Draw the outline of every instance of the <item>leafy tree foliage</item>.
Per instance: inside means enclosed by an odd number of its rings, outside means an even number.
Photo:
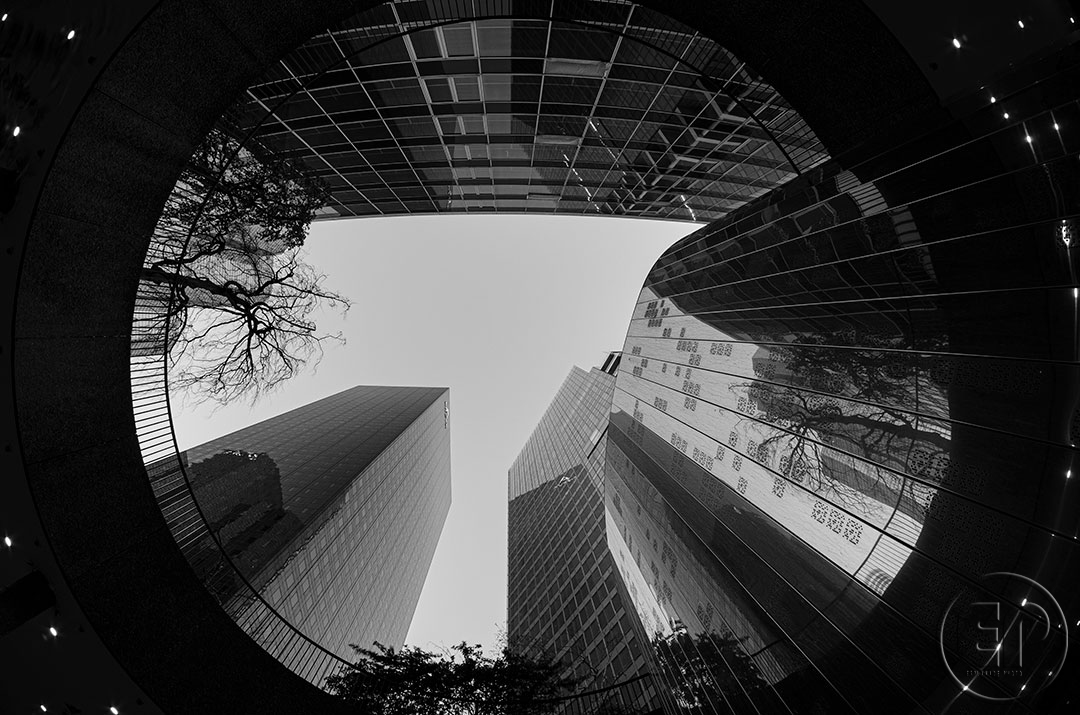
[[[165,205],[142,275],[142,299],[168,305],[168,326],[137,337],[133,349],[137,351],[169,350],[171,387],[224,403],[244,395],[253,398],[293,376],[309,361],[321,357],[323,340],[343,341],[341,335],[319,334],[312,316],[321,305],[348,310],[349,300],[322,287],[323,276],[303,260],[300,250],[316,212],[323,202],[324,190],[278,157],[256,155],[222,131],[215,130],[200,144]]]
[[[326,683],[330,691],[357,706],[357,711],[374,715],[413,715],[417,713],[436,715],[535,715],[554,712],[560,698],[571,694],[578,681],[562,676],[565,666],[559,661],[526,655],[504,648],[497,657],[485,656],[480,647],[461,642],[441,656],[410,645],[398,651],[376,643],[377,651],[351,646],[361,658],[349,668],[328,677]]]

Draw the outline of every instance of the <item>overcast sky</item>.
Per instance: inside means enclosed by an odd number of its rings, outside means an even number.
[[[181,450],[359,384],[451,387],[452,504],[406,643],[423,647],[448,646],[463,640],[493,646],[506,620],[506,519],[507,471],[572,366],[598,366],[609,351],[621,349],[632,310],[648,268],[669,245],[696,228],[694,224],[597,217],[443,215],[418,217],[373,218],[315,223],[306,244],[307,259],[327,275],[324,286],[352,298],[353,306],[344,321],[333,314],[319,319],[320,329],[345,332],[347,345],[330,347],[315,371],[309,370],[254,406],[235,404],[220,409],[175,407],[174,422]]]

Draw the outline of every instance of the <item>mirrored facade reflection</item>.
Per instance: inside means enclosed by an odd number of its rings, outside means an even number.
[[[351,658],[350,643],[369,647],[376,641],[397,648],[402,646],[450,504],[449,392],[446,388],[361,387],[338,393],[186,451],[186,470],[198,507],[236,570],[219,561],[214,567],[230,574],[201,574],[230,614],[241,623],[252,604],[250,591],[240,588],[239,577],[247,581],[268,605],[313,642],[342,657]],[[250,633],[271,650],[275,633]]]
[[[964,119],[971,136],[961,143],[954,125],[849,169],[829,162],[679,241],[656,262],[638,298],[617,373],[607,425],[582,426],[572,438],[553,431],[548,451],[580,453],[590,432],[604,435],[587,463],[603,478],[592,493],[591,529],[601,529],[621,593],[665,712],[722,713],[1072,713],[1076,655],[1067,647],[1080,628],[1080,572],[1074,567],[1080,542],[1080,503],[1073,472],[1080,425],[1074,224],[1080,209],[1080,142],[1074,132],[1033,148],[1035,137],[993,123],[986,108]],[[1009,101],[1028,126],[1058,126],[1079,116],[1077,63],[1067,64]],[[525,592],[511,591],[510,619],[536,608],[559,613],[576,583],[552,591],[525,576]],[[546,502],[510,511],[514,521],[558,521],[574,504]],[[512,567],[559,573],[555,564],[512,563]],[[511,480],[511,498],[521,475],[522,453]]]
[[[638,586],[634,605],[655,640],[681,644],[664,658],[690,678],[675,690],[680,708],[744,712],[1068,712],[1067,638],[1080,621],[1076,568],[1080,499],[1071,487],[1076,438],[1075,261],[1068,236],[1076,195],[1063,203],[1050,198],[1077,180],[1074,137],[1036,152],[1005,128],[953,148],[933,136],[849,172],[829,163],[675,244],[655,265],[638,297],[612,402],[605,495],[615,522],[608,532],[625,580]],[[695,636],[720,634],[725,667],[703,679]],[[990,644],[977,608],[992,604],[997,638]],[[1033,112],[1032,125],[1076,110],[1075,100],[1052,112]],[[940,153],[921,163],[909,163],[924,150],[924,141]],[[941,169],[963,163],[963,178]]]
[[[511,647],[558,658],[567,665],[566,673],[580,679],[579,691],[600,693],[568,701],[559,713],[617,712],[664,712],[664,702],[670,698],[652,673],[650,643],[631,606],[632,593],[620,577],[606,536],[603,484],[607,418],[615,377],[604,370],[573,368],[509,472],[508,539],[508,642]]]
[[[698,538],[652,483],[663,479],[663,473],[634,440],[612,428],[607,451],[606,490],[608,535],[619,569],[649,637],[658,670],[665,673],[668,687],[679,710],[695,712],[784,711],[772,685],[796,670],[800,660],[777,636],[776,628],[753,601],[741,597],[728,575],[716,568],[709,545]],[[704,495],[715,509],[720,509],[720,492]]]
[[[829,158],[817,137],[772,86],[715,41],[650,9],[622,0],[458,3],[451,0],[395,0],[344,20],[288,55],[251,86],[225,119],[237,136],[251,134],[250,145],[291,159],[306,172],[323,180],[329,190],[322,218],[443,212],[561,213],[640,216],[702,222],[720,217]]]

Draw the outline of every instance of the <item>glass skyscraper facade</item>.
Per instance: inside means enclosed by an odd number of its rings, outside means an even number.
[[[642,658],[611,677],[616,683],[648,669],[656,697],[648,703],[669,712],[1020,713],[1070,712],[1070,633],[1080,627],[1075,562],[1080,518],[1073,463],[1077,439],[1074,222],[1052,201],[1035,201],[1044,175],[1057,187],[1075,182],[1075,141],[1043,144],[1045,129],[1079,117],[1075,102],[1042,112],[1030,108],[1032,133],[1017,137],[969,118],[986,133],[939,153],[935,136],[848,171],[832,161],[675,243],[653,266],[638,297],[611,397],[611,415],[581,418],[588,381],[573,376],[510,473],[510,621],[515,631],[561,653],[560,628],[580,607],[579,548],[591,548],[614,567],[607,587],[625,609],[615,608],[628,651]],[[600,478],[576,495],[556,496],[556,484],[575,484],[579,472]],[[598,645],[604,636],[577,625],[565,638]],[[1036,102],[1070,79],[1063,75],[1021,98]],[[568,522],[581,535],[604,533],[605,545],[569,536]],[[953,163],[965,164],[963,178],[940,172]],[[977,215],[979,231],[958,218]]]
[[[560,712],[589,713],[603,707],[619,706],[639,713],[660,711],[665,695],[651,676],[648,644],[608,546],[603,485],[608,412],[615,376],[595,367],[588,372],[574,367],[509,471],[508,540],[508,641],[512,647],[559,658],[566,664],[568,672],[581,681],[579,690],[601,690],[628,680],[628,685],[568,702]]]
[[[183,456],[196,503],[238,573],[284,620],[322,648],[350,660],[349,643],[369,647],[376,641],[397,648],[402,646],[450,504],[449,390],[442,388],[357,386],[190,449]],[[205,577],[226,609],[241,623],[252,604],[252,591],[238,588],[231,580]],[[251,632],[252,636],[273,653],[273,633]]]
[[[612,542],[628,546],[620,564],[625,578],[649,585],[633,605],[654,638],[666,639],[665,623],[679,622],[688,643],[722,637],[730,649],[725,663],[738,680],[715,678],[711,690],[743,712],[1065,712],[1068,696],[1060,679],[1076,617],[1077,494],[1072,484],[1077,415],[1072,399],[1075,324],[1054,319],[1044,306],[1075,299],[1075,289],[1054,286],[1072,272],[1070,219],[1050,219],[1052,204],[1022,205],[1027,172],[1064,170],[1065,145],[1028,150],[1031,134],[1010,146],[998,131],[974,141],[995,145],[996,153],[968,145],[894,171],[876,165],[849,172],[830,164],[680,241],[658,260],[638,297],[612,402],[606,491],[621,501],[621,527]],[[980,212],[980,232],[952,219],[974,208],[970,186],[976,181],[998,198],[997,210]],[[973,272],[966,262],[972,254],[1014,257],[1008,266],[992,260]],[[967,160],[965,181],[945,178],[937,166]],[[1033,118],[1054,126],[1066,109]]]
[[[281,616],[301,620],[321,589],[340,586],[325,567],[348,555],[323,553],[365,519],[357,481],[322,493],[268,447],[235,445],[177,459],[163,374],[123,364],[125,351],[146,362],[166,348],[147,302],[132,302],[150,230],[191,149],[215,121],[253,154],[279,153],[326,185],[322,218],[447,212],[568,213],[712,222],[663,254],[640,294],[605,423],[594,401],[563,400],[560,415],[589,414],[571,431],[554,415],[512,492],[512,623],[525,644],[562,653],[595,689],[565,710],[602,710],[610,696],[635,712],[1076,713],[1076,636],[1080,631],[1080,511],[1075,460],[1080,441],[1077,234],[1080,211],[1080,43],[1075,2],[947,3],[911,10],[890,2],[772,3],[755,0],[411,0],[321,4],[161,0],[91,13],[13,11],[3,25],[19,66],[5,126],[4,216],[13,325],[10,343],[15,428],[5,442],[20,512],[7,522],[13,564],[40,564],[56,594],[61,638],[38,653],[45,681],[94,680],[80,643],[93,642],[140,686],[126,701],[180,712],[329,711],[286,683],[289,670],[315,683],[340,663]],[[428,499],[425,485],[382,496],[386,514]],[[285,670],[232,628],[205,590],[247,625]],[[372,599],[397,585],[350,563]],[[388,470],[399,435],[355,472]],[[104,711],[110,695],[95,683],[96,696],[70,707]],[[402,570],[393,579],[409,582],[415,550],[401,549]],[[301,625],[318,639],[332,612]],[[438,424],[438,397],[419,412]],[[209,575],[193,580],[183,559]],[[364,621],[376,631],[394,618]]]
[[[297,48],[251,85],[226,118],[225,127],[257,150],[284,156],[328,187],[323,218],[445,212],[495,212],[641,216],[687,221],[716,219],[829,158],[824,148],[800,116],[761,77],[717,43],[655,11],[624,0],[573,1],[489,0],[474,2],[395,0],[352,16]]]

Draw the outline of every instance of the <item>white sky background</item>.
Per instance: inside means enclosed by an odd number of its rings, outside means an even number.
[[[596,217],[443,215],[345,220],[314,224],[306,243],[307,260],[327,276],[323,286],[352,298],[353,306],[344,320],[333,314],[318,319],[320,330],[345,333],[347,345],[331,345],[314,373],[310,368],[256,405],[184,407],[174,402],[174,425],[181,450],[359,384],[451,387],[452,504],[406,643],[432,649],[466,640],[492,649],[506,620],[506,559],[507,471],[573,365],[587,369],[600,364],[608,352],[622,347],[632,310],[648,269],[667,247],[696,228],[696,224]]]

